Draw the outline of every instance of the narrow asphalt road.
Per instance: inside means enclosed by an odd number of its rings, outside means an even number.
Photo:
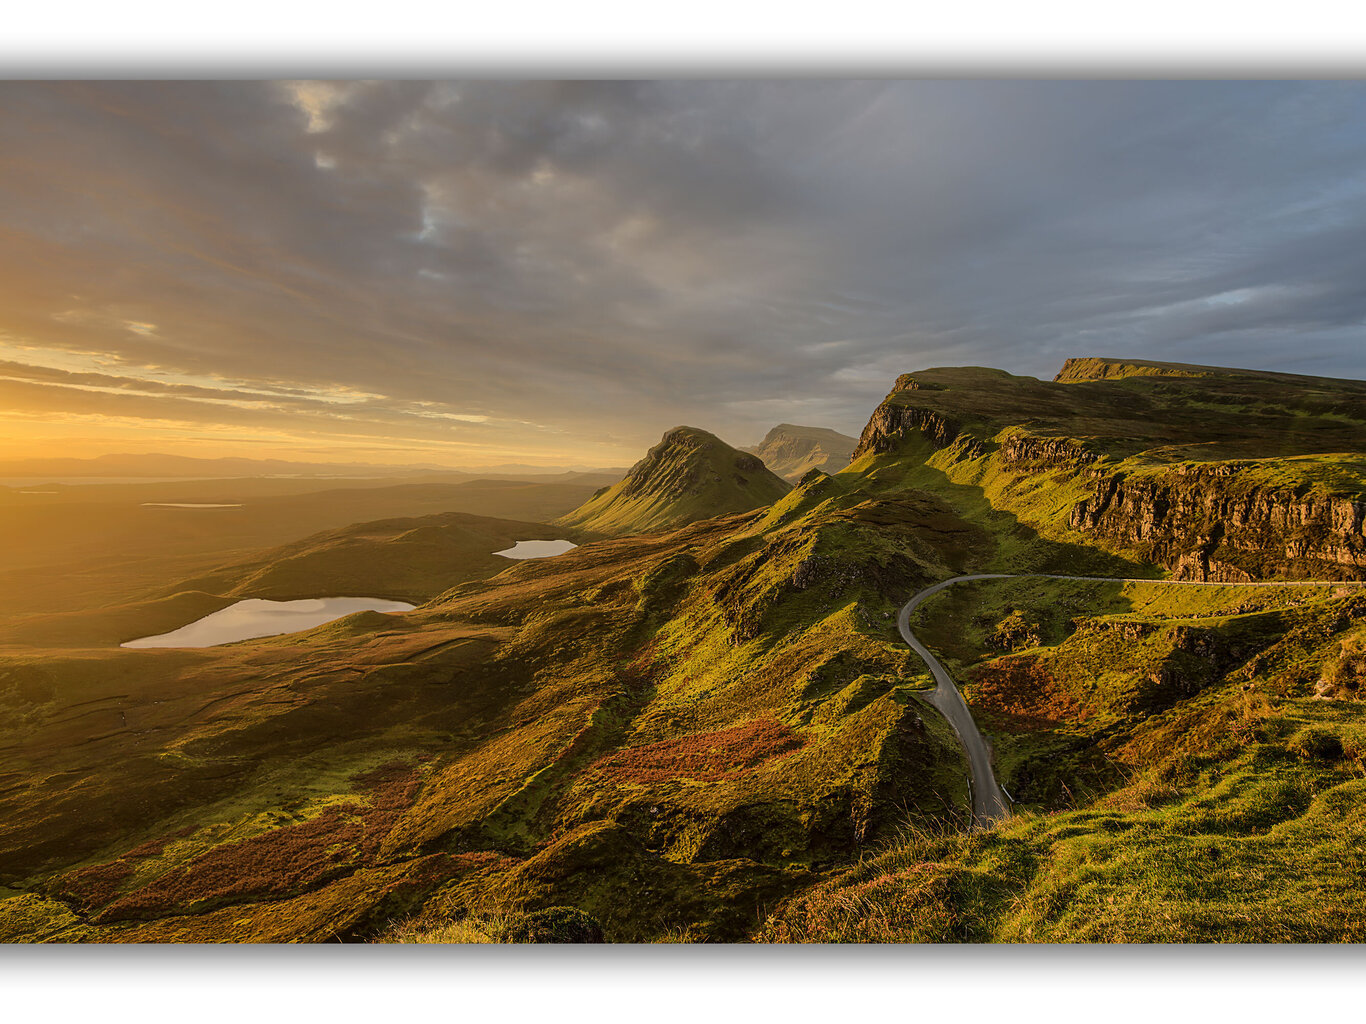
[[[1357,586],[1366,585],[1366,581],[1261,581],[1235,584],[1211,582],[1057,575],[1036,573],[1020,574],[987,573],[960,576],[939,582],[918,592],[901,609],[898,616],[898,630],[909,646],[924,660],[936,683],[927,700],[945,716],[962,743],[969,761],[973,828],[987,828],[1010,815],[1010,803],[994,777],[989,745],[977,727],[955,683],[937,659],[912,633],[909,626],[910,615],[923,601],[951,585],[977,580],[1030,577],[1034,578],[1096,582],[1149,583],[1195,586],[1292,586],[1315,585]]]

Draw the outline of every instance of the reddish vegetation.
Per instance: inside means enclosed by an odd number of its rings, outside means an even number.
[[[983,710],[995,727],[1009,731],[1026,732],[1052,729],[1062,724],[1083,721],[1093,712],[1075,701],[1051,675],[1040,660],[1032,656],[1000,657],[976,670],[972,698],[974,712]]]
[[[74,902],[82,912],[86,913],[109,902],[117,896],[120,884],[135,872],[135,867],[128,861],[159,856],[172,838],[183,838],[197,830],[192,825],[169,835],[146,841],[123,854],[119,859],[65,874],[58,879],[53,891],[56,897]]]
[[[598,760],[592,768],[619,783],[645,784],[683,778],[700,781],[715,781],[724,779],[767,760],[796,750],[803,742],[788,727],[774,721],[761,719],[725,730],[694,735],[622,750]]]
[[[372,797],[369,808],[353,803],[332,806],[307,821],[272,830],[252,838],[215,847],[184,866],[170,870],[105,909],[97,919],[105,921],[180,913],[192,906],[290,895],[311,889],[373,859],[403,810],[413,802],[422,780],[415,768],[401,764],[390,764],[352,778]],[[151,842],[124,856],[148,856]],[[96,907],[113,896],[112,890],[106,898],[87,905]],[[122,878],[133,870],[125,865]]]
[[[143,843],[124,854],[121,859],[146,858],[159,856],[164,850],[170,838],[164,836]]]
[[[422,777],[416,769],[400,762],[394,762],[355,776],[351,780],[369,792],[371,799],[370,809],[363,813],[364,833],[358,849],[366,859],[371,858],[377,854],[383,840],[396,824],[403,811],[412,805],[422,785]]]
[[[273,830],[252,838],[215,847],[183,867],[172,869],[102,911],[99,921],[154,916],[182,911],[192,904],[285,895],[298,892],[325,881],[356,862],[355,849],[363,837],[363,826],[350,815],[361,810],[354,805],[331,807],[306,822]]]
[[[120,886],[134,871],[134,867],[121,859],[67,873],[58,879],[52,894],[57,898],[72,901],[82,913],[107,903],[117,895]]]

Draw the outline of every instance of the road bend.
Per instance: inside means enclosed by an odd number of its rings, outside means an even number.
[[[935,584],[918,592],[901,609],[898,616],[898,629],[903,639],[925,662],[936,684],[926,699],[950,722],[968,757],[973,829],[985,829],[1010,816],[1010,802],[995,779],[991,764],[990,746],[977,727],[955,683],[938,660],[912,633],[909,623],[912,612],[923,602],[943,589],[959,583],[990,579],[1033,578],[1098,582],[1149,583],[1191,586],[1363,586],[1366,581],[1261,581],[1238,583],[1058,575],[1037,573],[1019,574],[988,573],[958,576]]]

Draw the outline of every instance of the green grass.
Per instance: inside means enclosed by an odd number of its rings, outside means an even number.
[[[999,777],[1023,803],[1012,820],[978,836],[920,828],[840,877],[786,902],[755,935],[765,941],[1358,942],[1366,935],[1366,874],[1361,839],[1366,832],[1366,717],[1358,700],[1316,698],[1313,682],[1340,662],[1351,665],[1366,595],[1343,594],[1330,587],[1265,590],[1231,587],[1196,588],[1004,580],[960,585],[954,615],[978,626],[953,648],[959,672],[1028,656],[1091,713],[1017,732],[981,703],[980,686],[967,686],[969,700],[996,748]],[[1133,680],[1172,654],[1172,641],[1198,644],[1215,673],[1164,709],[1132,708]],[[1041,647],[1006,656],[983,646],[987,623],[1007,607],[1025,609],[1047,624]],[[1063,638],[1049,609],[1084,598],[1099,588],[1097,614]],[[946,611],[942,597],[920,613],[924,630]]]

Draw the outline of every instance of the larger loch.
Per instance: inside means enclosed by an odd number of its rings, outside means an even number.
[[[304,631],[348,615],[363,611],[388,613],[412,610],[416,606],[404,602],[367,598],[321,598],[285,601],[250,599],[240,601],[171,632],[123,642],[120,646],[126,648],[203,648],[245,640]]]

